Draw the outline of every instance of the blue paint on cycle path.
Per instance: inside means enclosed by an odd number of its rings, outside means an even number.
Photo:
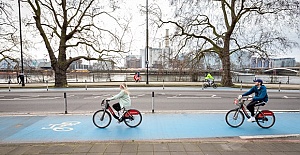
[[[232,137],[239,136],[273,135],[300,134],[300,113],[275,113],[276,117],[276,123],[271,129],[262,129],[255,123],[250,123],[245,121],[243,125],[237,128],[232,128],[227,125],[224,118],[226,113],[195,113],[167,114],[147,113],[143,115],[143,122],[137,128],[129,128],[123,123],[118,124],[116,120],[112,120],[111,125],[104,129],[102,129],[95,127],[92,121],[92,115],[64,115],[42,116],[0,116],[0,141],[3,143],[41,142],[59,142],[94,141],[125,140],[148,140],[171,139],[194,138]]]

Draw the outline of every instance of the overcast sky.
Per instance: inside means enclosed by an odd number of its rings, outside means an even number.
[[[139,49],[143,49],[146,45],[146,40],[145,33],[146,27],[145,23],[146,19],[146,16],[140,13],[139,10],[141,5],[145,6],[146,2],[146,0],[130,0],[128,4],[127,2],[126,8],[130,8],[130,12],[134,15],[131,27],[132,27],[134,36],[134,40],[131,54],[139,54]],[[286,55],[282,54],[279,56],[277,56],[277,58],[281,58],[285,57],[296,58],[296,62],[300,62],[300,51],[299,47],[297,48],[292,49],[292,51],[286,51]],[[149,46],[153,47],[157,47],[159,46],[159,42],[153,40],[154,37],[163,39],[165,32],[166,27],[164,27],[164,28],[157,32],[155,36],[149,36],[150,40],[149,41]],[[39,51],[30,53],[31,54],[33,54],[35,58],[39,59],[43,59],[47,58],[49,61],[48,54],[43,44],[42,45],[38,45]],[[167,0],[156,0],[156,3],[161,3],[160,6],[164,9],[169,9],[168,4],[169,4]],[[22,8],[22,12],[23,12],[22,16],[26,16],[26,12],[28,12],[29,11],[25,9],[27,8]],[[300,39],[296,37],[294,37],[297,41],[300,45]],[[17,0],[14,0],[15,6],[17,6]],[[149,0],[149,5],[151,5],[152,0]],[[149,27],[149,31],[151,31],[151,27]],[[171,31],[168,33],[172,33]],[[151,34],[149,35],[153,35],[155,34]]]

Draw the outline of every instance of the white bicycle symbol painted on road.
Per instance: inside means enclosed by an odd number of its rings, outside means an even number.
[[[49,129],[55,131],[72,131],[73,129],[71,126],[77,125],[81,123],[82,122],[76,121],[67,121],[69,122],[64,122],[60,124],[49,124],[49,127],[44,127],[41,129]]]

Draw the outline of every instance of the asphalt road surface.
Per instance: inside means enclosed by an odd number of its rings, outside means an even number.
[[[68,89],[52,89],[51,91],[47,91],[44,89],[23,89],[11,91],[0,90],[0,114],[11,113],[63,113],[67,111],[69,113],[92,113],[101,108],[100,104],[101,100],[116,94],[119,92],[119,88],[101,88],[97,89],[72,88]],[[206,90],[192,88],[170,87],[165,89],[152,87],[146,88],[136,87],[138,88],[130,88],[132,103],[132,107],[144,112],[159,111],[184,111],[188,110],[203,111],[226,111],[235,108],[233,101],[238,95],[244,93],[246,89],[243,90],[227,88],[219,89],[204,89]],[[300,91],[288,91],[268,90],[269,98],[268,104],[261,108],[276,111],[288,111],[299,112],[300,108]],[[116,100],[111,103],[117,102]]]

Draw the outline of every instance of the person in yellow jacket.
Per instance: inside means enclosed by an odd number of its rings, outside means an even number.
[[[214,80],[214,77],[209,73],[208,73],[205,78],[205,81],[206,79],[209,83],[210,86],[213,82]]]

